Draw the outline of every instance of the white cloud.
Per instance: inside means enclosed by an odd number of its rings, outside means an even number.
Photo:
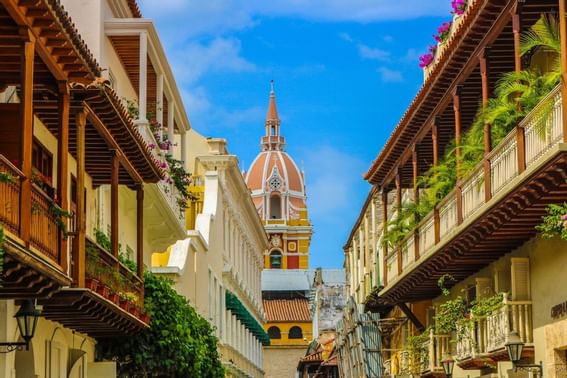
[[[393,70],[385,67],[381,67],[376,70],[379,72],[382,81],[388,83],[399,82],[403,82],[403,75],[401,71]]]
[[[339,223],[344,219],[344,215],[352,206],[351,200],[353,195],[352,191],[362,180],[361,176],[366,166],[365,162],[349,154],[334,147],[322,145],[314,148],[305,147],[303,152],[308,199],[308,206],[313,219],[317,219],[335,220]]]
[[[177,79],[184,83],[192,83],[196,81],[204,74],[210,72],[242,72],[253,71],[256,69],[255,65],[241,56],[241,44],[239,40],[234,38],[219,38],[213,39],[209,44],[193,43],[188,43],[181,49],[176,49],[171,55],[171,60]]]
[[[361,57],[367,59],[381,61],[387,61],[390,57],[390,52],[376,48],[373,48],[363,44],[358,44],[358,50]]]
[[[354,39],[348,33],[342,32],[343,33],[339,33],[339,38],[340,38],[345,41],[350,43],[354,42]]]
[[[266,16],[271,17],[296,17],[311,20],[341,22],[370,22],[377,21],[411,19],[424,16],[433,16],[445,14],[448,10],[448,2],[444,0],[406,0],[402,1],[380,0],[226,0],[140,0],[143,12],[149,14],[159,19],[163,17],[164,23],[160,25],[160,29],[166,28],[168,33],[190,36],[205,34],[219,35],[228,31],[239,30],[254,25],[256,17]]]

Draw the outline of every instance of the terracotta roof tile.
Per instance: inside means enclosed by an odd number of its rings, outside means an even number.
[[[134,18],[142,18],[141,10],[140,9],[138,5],[136,0],[127,0],[128,6],[132,13]]]
[[[309,310],[309,303],[307,299],[282,299],[272,300],[264,299],[263,304],[266,314],[268,322],[272,322],[303,321],[308,322],[312,320]]]

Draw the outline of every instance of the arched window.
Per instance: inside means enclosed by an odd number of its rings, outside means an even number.
[[[275,326],[273,326],[268,329],[268,335],[270,339],[281,339],[281,333],[279,328]]]
[[[303,337],[302,331],[300,327],[296,326],[294,326],[290,328],[288,336],[289,339],[302,339]]]
[[[279,194],[273,194],[270,198],[270,219],[281,219],[282,217],[281,206],[281,198]]]
[[[273,269],[281,269],[282,259],[282,254],[280,251],[276,250],[270,253],[270,268]]]

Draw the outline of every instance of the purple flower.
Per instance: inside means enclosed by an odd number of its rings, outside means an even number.
[[[419,57],[419,62],[420,60],[419,66],[420,68],[424,68],[428,66],[432,63],[434,59],[434,55],[431,53],[426,53],[428,54],[424,54]]]
[[[151,143],[147,146],[151,149],[153,149],[157,146],[155,144]]]
[[[566,214],[562,216],[562,219],[565,221],[567,221],[567,214]]]
[[[452,12],[453,14],[458,16],[463,15],[468,5],[466,0],[452,0],[451,7],[452,5]]]

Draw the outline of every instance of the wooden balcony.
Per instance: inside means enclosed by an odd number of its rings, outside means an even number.
[[[90,239],[86,239],[87,268],[84,288],[80,286],[69,288],[65,288],[55,294],[48,300],[42,302],[44,307],[42,314],[46,318],[60,323],[77,331],[85,333],[93,337],[111,337],[119,335],[129,335],[148,327],[149,319],[143,311],[144,290],[142,280],[133,272],[107,251]]]
[[[451,274],[458,281],[467,277],[524,243],[536,234],[535,226],[540,223],[548,204],[564,201],[564,194],[567,189],[567,147],[563,142],[562,96],[559,87],[557,87],[487,156],[490,170],[485,170],[483,161],[417,225],[415,232],[407,236],[386,258],[385,287],[379,294],[382,300],[390,303],[409,302],[439,296],[438,278],[445,274]],[[538,120],[539,112],[550,100],[554,105],[543,128]],[[485,195],[485,180],[490,180],[490,196]]]
[[[525,345],[524,357],[533,357],[533,339],[532,306],[531,301],[510,301],[505,299],[500,308],[488,316],[470,320],[474,323],[471,328],[460,330],[457,336],[456,349],[456,356],[457,364],[463,369],[478,369],[489,364],[494,364],[498,361],[509,360],[505,346],[508,334],[513,331],[517,331]]]
[[[31,213],[27,221],[22,213],[21,192],[21,183],[26,179],[21,171],[2,155],[0,155],[0,171],[4,179],[0,181],[0,226],[4,228],[5,238],[3,247],[5,251],[2,284],[0,288],[0,299],[48,296],[61,287],[70,284],[70,279],[62,268],[65,256],[61,244],[62,234],[57,224],[53,209],[57,207],[56,203],[39,188],[31,184]],[[30,234],[29,243],[25,243],[21,238],[22,226],[22,221],[30,223]]]

